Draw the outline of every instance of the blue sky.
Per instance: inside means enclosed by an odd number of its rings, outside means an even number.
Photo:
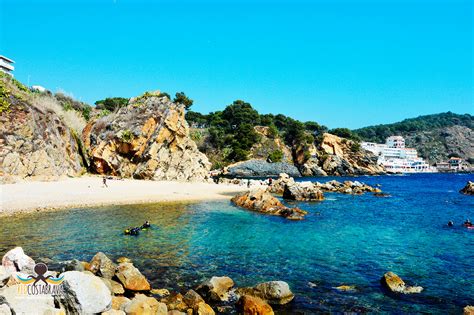
[[[449,111],[474,114],[473,53],[473,1],[446,0],[352,1],[348,0],[302,1],[263,0],[257,1],[146,1],[126,0],[66,1],[0,0],[0,52],[16,61],[15,77],[26,83],[42,85],[53,91],[63,90],[88,103],[110,96],[136,96],[147,90],[159,89],[173,94],[177,91],[183,91],[196,101],[193,110],[207,112],[222,109],[236,99],[246,100],[262,113],[282,113],[304,121],[313,120],[331,127],[346,127],[355,128],[373,124],[393,122],[418,115]]]

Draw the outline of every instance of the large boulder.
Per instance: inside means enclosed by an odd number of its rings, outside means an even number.
[[[294,299],[294,295],[290,289],[288,283],[281,281],[271,281],[267,282],[261,283],[254,287],[246,288],[239,288],[236,293],[241,296],[248,295],[258,297],[264,300],[270,304],[282,305],[288,303]]]
[[[468,182],[464,188],[460,190],[460,194],[461,193],[468,195],[474,195],[474,182],[470,181],[468,181]]]
[[[208,175],[210,164],[206,156],[198,150],[196,145],[189,135],[189,128],[185,118],[185,109],[183,105],[173,103],[166,96],[162,96],[159,92],[148,93],[130,100],[128,106],[122,107],[116,112],[89,124],[83,131],[83,137],[93,171],[100,174],[110,174],[125,177],[131,177],[141,179],[164,180],[204,180]]]
[[[285,173],[280,173],[278,179],[274,180],[273,180],[272,184],[268,187],[268,191],[272,193],[282,195],[284,191],[285,186],[287,185],[291,185],[295,183],[294,179],[287,174]]]
[[[112,303],[111,292],[98,276],[97,277],[87,272],[71,271],[67,271],[62,274],[64,280],[62,284],[63,288],[63,294],[55,296],[56,302],[65,309],[67,313],[75,314],[92,313],[100,313],[111,309]]]
[[[301,201],[320,201],[324,199],[324,196],[321,190],[316,186],[310,182],[300,182],[286,185],[283,192],[283,198],[285,199]]]
[[[30,257],[26,255],[21,247],[16,247],[5,254],[2,259],[2,264],[6,271],[11,272],[33,272],[35,265],[35,261]]]
[[[285,162],[270,163],[264,160],[251,159],[246,161],[238,162],[234,164],[230,165],[225,169],[224,174],[233,177],[258,177],[277,176],[281,173],[285,173],[291,176],[296,177],[300,177],[301,175],[297,168],[293,165]]]
[[[90,271],[95,274],[104,278],[110,279],[115,275],[115,271],[117,267],[113,261],[107,257],[104,253],[100,252],[98,252],[92,259],[89,264],[89,271]]]
[[[126,304],[124,310],[127,314],[140,315],[150,314],[159,315],[167,315],[168,311],[166,304],[159,302],[153,297],[149,297],[143,294],[137,294],[130,302]]]
[[[221,277],[213,277],[203,283],[197,287],[196,291],[200,293],[205,299],[209,301],[228,301],[230,296],[230,291],[234,285],[233,280],[228,277],[225,276]]]
[[[254,211],[266,214],[273,215],[281,216],[288,219],[293,220],[302,220],[307,213],[307,212],[302,210],[298,208],[290,208],[285,206],[276,198],[264,189],[258,189],[260,190],[244,192],[234,196],[231,200],[235,205]]]
[[[189,307],[184,300],[184,298],[182,294],[178,293],[171,294],[171,295],[161,299],[160,301],[166,304],[169,310],[174,310],[182,312],[186,312],[189,308]]]
[[[122,263],[118,266],[116,271],[116,275],[124,287],[126,289],[134,291],[147,291],[151,289],[149,282],[147,280],[133,264],[126,262],[127,263]]]
[[[385,275],[381,278],[381,282],[383,286],[391,292],[393,293],[406,294],[419,293],[424,289],[420,286],[407,286],[405,283],[399,276],[392,272],[388,272],[384,274]]]
[[[183,299],[186,304],[191,308],[193,309],[194,314],[201,315],[214,315],[215,313],[213,309],[207,304],[206,304],[204,300],[197,292],[193,290],[189,290],[184,296]]]
[[[272,307],[268,303],[261,299],[261,298],[249,295],[243,295],[239,300],[237,304],[238,309],[242,314],[257,315],[273,315],[274,313]]]

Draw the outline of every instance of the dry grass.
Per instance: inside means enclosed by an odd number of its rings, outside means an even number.
[[[57,114],[69,128],[73,129],[77,134],[81,134],[86,122],[81,113],[73,110],[65,110],[61,105],[54,97],[47,95],[35,95],[32,101],[33,105],[40,109],[45,110],[50,110]]]

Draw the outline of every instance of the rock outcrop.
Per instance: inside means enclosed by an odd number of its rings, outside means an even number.
[[[22,247],[16,247],[9,251],[3,256],[2,261],[2,265],[5,272],[13,273],[14,272],[33,272],[35,265],[35,261],[30,257],[24,253]]]
[[[468,195],[474,195],[474,182],[470,181],[468,181],[468,182],[464,188],[460,190],[460,193]]]
[[[225,168],[224,175],[232,177],[257,177],[276,176],[281,173],[286,173],[294,177],[300,177],[301,175],[297,167],[289,163],[283,162],[270,163],[264,160],[251,159],[246,161],[238,162],[229,166]]]
[[[273,215],[281,216],[288,219],[293,220],[302,220],[307,213],[307,212],[302,210],[298,208],[290,208],[285,206],[276,198],[264,189],[260,189],[258,190],[241,193],[233,197],[231,200],[235,205],[254,211],[266,214]]]
[[[392,272],[388,272],[384,274],[385,275],[381,278],[381,282],[383,286],[393,293],[404,294],[408,294],[419,293],[424,289],[420,286],[407,286],[405,283],[399,276]]]
[[[198,150],[196,145],[190,138],[188,125],[184,117],[185,111],[184,106],[171,102],[166,96],[159,96],[159,93],[146,93],[139,97],[131,99],[128,105],[119,109],[117,113],[111,114],[87,125],[83,132],[83,138],[93,172],[101,174],[109,174],[124,177],[131,177],[139,179],[168,180],[178,180],[182,181],[197,180],[203,180],[207,177],[210,166],[207,157]]]
[[[324,199],[323,192],[315,185],[311,182],[300,182],[298,183],[294,183],[289,185],[285,185],[283,192],[283,197],[284,199],[300,201],[320,201]]]
[[[300,165],[300,171],[305,176],[315,176],[334,175],[338,176],[353,175],[376,174],[381,174],[385,173],[385,169],[377,163],[377,156],[370,152],[361,148],[358,144],[351,140],[345,139],[328,133],[324,133],[318,148],[317,152],[313,154]],[[300,155],[306,153],[300,151]]]
[[[2,105],[0,112],[0,176],[5,183],[26,179],[39,180],[54,180],[64,176],[78,176],[84,168],[76,133],[73,129],[66,125],[63,119],[54,111],[52,106],[60,107],[56,100],[47,96],[41,97],[33,95],[28,89],[13,79],[7,78],[2,74],[0,78],[0,101]]]

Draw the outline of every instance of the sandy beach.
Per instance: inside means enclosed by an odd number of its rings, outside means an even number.
[[[43,182],[35,181],[0,185],[0,215],[6,215],[43,210],[61,209],[74,207],[97,206],[116,204],[129,204],[163,202],[194,201],[226,199],[230,199],[229,194],[243,191],[245,187],[232,185],[205,183],[191,183],[164,181],[126,180],[107,180],[108,187],[103,186],[101,177],[91,176],[78,177],[49,182]]]

